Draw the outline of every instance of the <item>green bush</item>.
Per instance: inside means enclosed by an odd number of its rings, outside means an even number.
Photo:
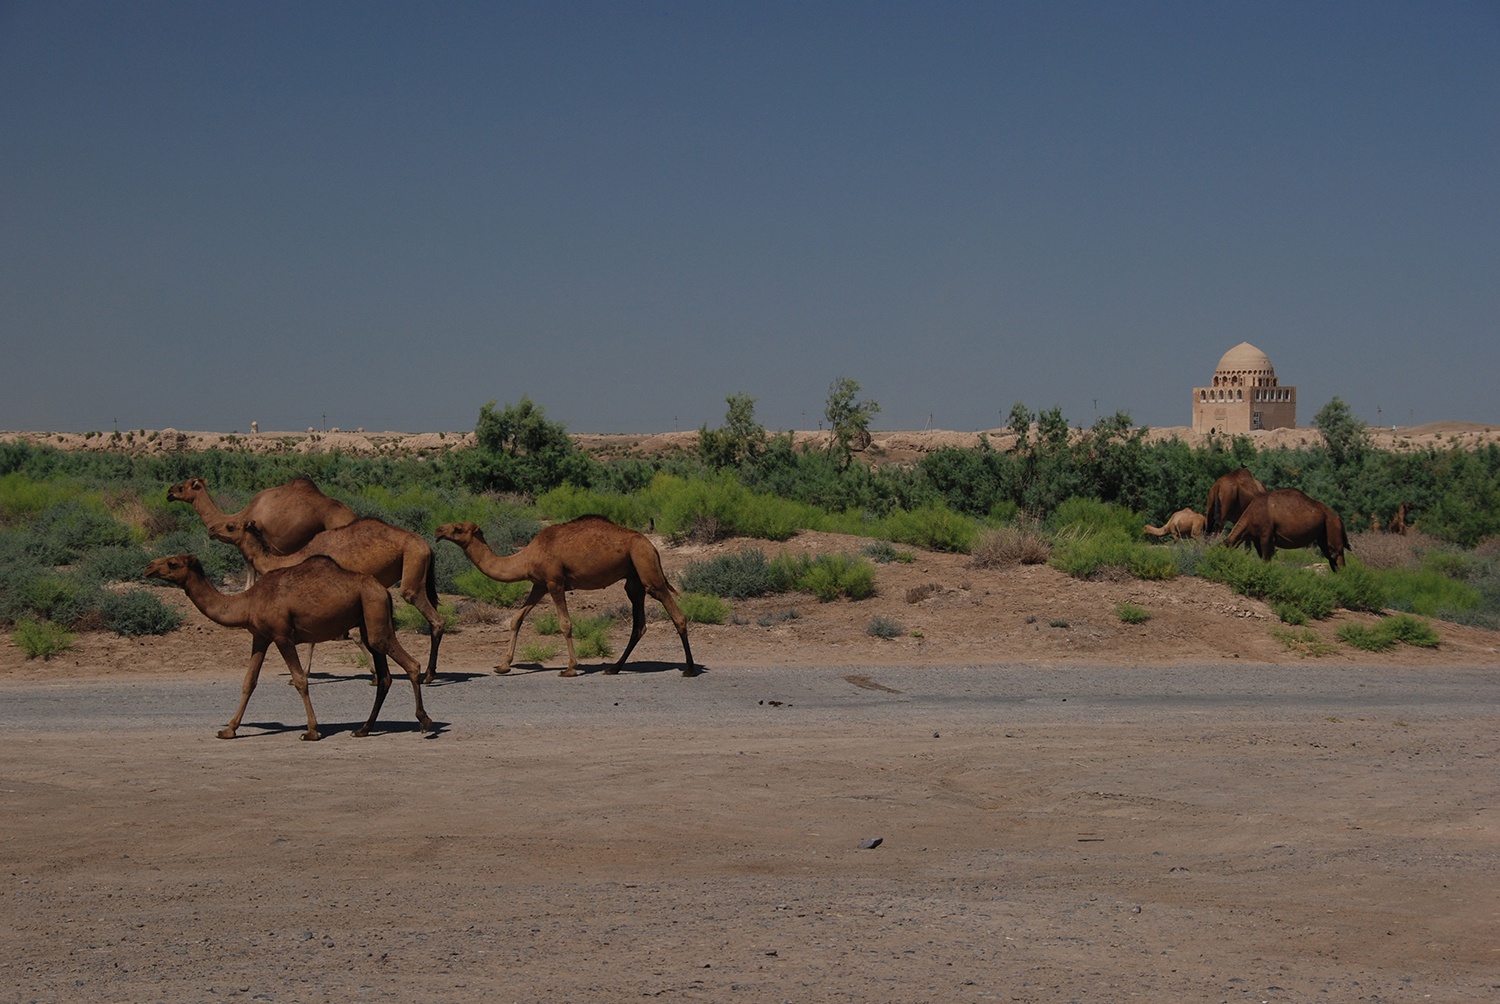
[[[555,644],[547,644],[531,642],[521,646],[519,652],[520,660],[525,663],[543,663],[555,657],[561,649]]]
[[[71,575],[51,572],[40,572],[22,584],[12,605],[12,616],[22,613],[29,613],[37,618],[68,626],[75,625],[92,611],[99,609],[104,593],[97,585]]]
[[[1483,599],[1480,591],[1468,583],[1451,578],[1436,569],[1426,567],[1419,569],[1393,568],[1385,569],[1373,574],[1377,577],[1390,608],[1430,617],[1449,619],[1478,607]]]
[[[1416,618],[1403,614],[1385,618],[1371,626],[1350,623],[1342,626],[1337,633],[1339,639],[1354,647],[1369,651],[1379,652],[1388,650],[1398,643],[1404,643],[1420,647],[1436,648],[1440,640],[1429,624]]]
[[[514,607],[528,596],[532,587],[531,581],[501,582],[491,578],[471,564],[468,569],[454,576],[454,586],[453,591],[470,598],[498,607]]]
[[[943,504],[933,504],[909,511],[897,510],[875,521],[865,533],[898,543],[908,544],[928,550],[955,553],[972,553],[980,535],[980,524],[973,518],[954,512]]]
[[[548,610],[534,618],[534,624],[538,633],[544,636],[557,635],[561,633],[561,625],[559,617],[554,610]]]
[[[898,551],[889,541],[879,540],[871,543],[862,548],[861,553],[875,562],[881,564],[894,562],[903,563],[912,563],[915,559],[915,555],[909,551]]]
[[[857,601],[875,594],[875,567],[866,559],[852,557],[846,554],[826,554],[818,556],[807,563],[803,572],[797,576],[797,589],[811,593],[824,603],[844,596]]]
[[[537,507],[541,512],[558,521],[570,520],[586,515],[600,515],[621,526],[642,529],[648,526],[652,515],[647,508],[645,499],[639,496],[608,494],[581,488],[571,484],[564,484],[542,494],[537,500]]]
[[[730,608],[721,598],[715,595],[695,592],[685,592],[678,595],[678,604],[687,620],[694,623],[722,624],[727,620]]]
[[[122,636],[163,635],[175,630],[180,626],[183,616],[177,609],[165,603],[155,592],[145,589],[132,589],[121,593],[104,593],[99,609],[107,627]]]
[[[1311,570],[1275,562],[1266,562],[1245,550],[1220,546],[1207,549],[1198,569],[1199,577],[1224,583],[1238,593],[1267,601],[1285,622],[1296,623],[1287,616],[1294,609],[1313,619],[1322,619],[1328,616],[1337,605],[1337,594],[1328,576]]]
[[[144,550],[137,546],[110,545],[91,552],[79,569],[79,574],[86,580],[98,583],[131,582],[144,581],[142,573],[148,561]]]
[[[733,554],[721,555],[705,562],[692,562],[684,570],[680,578],[682,588],[686,591],[709,594],[732,599],[744,599],[785,591],[794,587],[795,575],[789,575],[786,562],[774,563],[768,561],[763,551],[756,549],[745,549]]]
[[[591,617],[572,617],[572,632],[577,658],[598,658],[610,656],[613,650],[607,633],[614,624],[614,618],[606,613]]]
[[[13,642],[26,654],[27,659],[41,658],[45,661],[58,654],[72,647],[76,640],[76,636],[62,626],[46,621],[33,620],[28,618],[18,622],[12,635]]]
[[[1147,622],[1151,617],[1150,613],[1138,605],[1128,602],[1122,602],[1116,605],[1116,614],[1121,621],[1128,624],[1141,624]]]
[[[648,500],[660,514],[657,529],[673,540],[697,540],[710,541],[737,535],[772,540],[787,540],[799,529],[817,527],[825,518],[821,512],[808,505],[791,502],[776,496],[752,492],[727,472],[705,478],[685,479],[670,475],[658,475],[647,492]]]
[[[1340,571],[1324,579],[1332,586],[1338,605],[1348,610],[1378,613],[1385,609],[1387,601],[1386,592],[1378,576],[1358,561],[1350,560]]]

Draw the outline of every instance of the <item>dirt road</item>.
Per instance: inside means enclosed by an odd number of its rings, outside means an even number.
[[[371,689],[356,676],[320,676],[313,693],[327,739],[299,743],[300,703],[281,675],[264,679],[239,740],[214,739],[238,693],[233,676],[0,682],[0,858],[0,998],[22,1001],[617,1001],[652,998],[712,1001],[1500,1001],[1500,675],[1492,670],[1247,664],[1125,669],[1006,666],[720,667],[695,680],[649,661],[616,677],[456,672],[426,697],[440,733],[418,735],[404,682],[390,694],[379,733],[361,741],[348,734],[366,715]]]

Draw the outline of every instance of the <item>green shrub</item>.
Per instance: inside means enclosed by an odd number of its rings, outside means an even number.
[[[875,536],[897,543],[909,544],[928,550],[955,553],[971,553],[980,537],[980,525],[975,519],[952,511],[944,505],[934,504],[909,511],[897,510],[875,521],[865,530],[866,535]]]
[[[12,635],[13,642],[26,654],[27,659],[41,658],[45,661],[58,654],[72,647],[76,640],[76,636],[62,626],[46,621],[33,620],[28,618],[18,622]]]
[[[530,642],[520,647],[519,654],[521,661],[527,663],[544,663],[556,656],[560,650],[558,645]]]
[[[86,580],[98,583],[131,582],[144,581],[142,573],[148,560],[141,547],[113,545],[101,548],[88,555],[79,570],[79,574]]]
[[[561,633],[561,624],[555,610],[549,610],[534,618],[534,624],[538,633],[545,636],[557,635]]]
[[[875,593],[875,567],[866,559],[852,557],[846,554],[824,554],[806,562],[796,579],[796,589],[813,593],[821,602],[828,602],[843,596],[856,600],[868,598]]]
[[[1430,617],[1449,619],[1478,607],[1482,599],[1481,591],[1468,583],[1451,578],[1434,568],[1425,567],[1420,569],[1392,568],[1382,570],[1375,574],[1390,608]]]
[[[730,608],[722,599],[715,595],[695,592],[685,592],[678,595],[678,604],[687,620],[694,623],[723,624],[728,617]]]
[[[614,618],[606,613],[591,617],[572,617],[572,632],[576,656],[580,658],[595,658],[606,657],[612,654],[612,647],[608,637],[608,632],[614,623]]]
[[[879,540],[871,543],[862,548],[861,553],[875,562],[883,564],[892,562],[905,563],[913,563],[916,555],[909,551],[899,551],[889,541]]]
[[[1122,602],[1116,605],[1116,614],[1121,621],[1128,624],[1141,624],[1146,622],[1151,618],[1151,614],[1143,608],[1130,602]]]
[[[454,576],[454,592],[497,607],[514,607],[529,595],[532,585],[529,581],[501,582],[491,578],[472,565],[468,569]]]
[[[1347,561],[1346,566],[1325,580],[1332,586],[1338,605],[1348,610],[1379,613],[1386,607],[1386,593],[1378,576],[1358,561]]]
[[[1381,619],[1375,625],[1349,624],[1343,625],[1338,632],[1339,639],[1352,646],[1364,650],[1378,652],[1385,651],[1400,643],[1421,647],[1436,648],[1439,644],[1439,638],[1428,622],[1403,614]]]
[[[1324,639],[1313,629],[1304,627],[1299,631],[1277,628],[1273,628],[1271,633],[1284,647],[1305,657],[1320,657],[1337,651],[1337,647]]]
[[[176,630],[184,619],[179,611],[166,603],[153,591],[145,589],[132,589],[121,593],[104,593],[99,609],[107,628],[123,636],[162,635]]]
[[[537,500],[537,508],[543,513],[559,521],[571,520],[586,515],[600,515],[622,526],[645,529],[651,518],[644,497],[602,493],[567,484],[563,484],[544,493]]]
[[[710,541],[737,535],[773,540],[788,540],[798,529],[816,527],[825,518],[819,510],[775,496],[752,492],[727,472],[706,478],[685,479],[670,475],[658,475],[646,494],[659,511],[658,530],[671,539]]]
[[[1328,617],[1337,604],[1337,595],[1328,575],[1282,563],[1266,562],[1245,550],[1220,546],[1207,549],[1199,565],[1198,574],[1203,578],[1224,583],[1243,595],[1264,599],[1286,621],[1294,608],[1313,620]]]
[[[794,589],[796,576],[786,561],[768,562],[763,551],[756,549],[744,549],[734,554],[720,555],[708,561],[690,563],[681,574],[681,586],[686,591],[704,593],[734,599],[744,599]]]
[[[12,616],[27,612],[37,618],[68,626],[76,625],[84,616],[99,608],[105,594],[97,585],[71,575],[51,572],[41,572],[22,583],[12,606]]]
[[[866,626],[865,633],[878,638],[887,639],[898,637],[905,633],[905,629],[896,621],[876,614]]]

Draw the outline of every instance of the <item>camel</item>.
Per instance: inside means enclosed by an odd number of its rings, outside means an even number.
[[[387,588],[400,581],[402,597],[421,612],[431,627],[430,654],[423,683],[435,681],[439,648],[444,630],[442,618],[437,610],[437,595],[434,578],[432,546],[419,535],[368,516],[345,526],[319,532],[303,547],[289,555],[272,554],[255,522],[226,521],[210,533],[215,539],[236,546],[259,574],[296,565],[315,555],[327,555],[346,569],[372,576]]]
[[[501,558],[489,548],[478,525],[467,521],[439,526],[436,538],[456,543],[484,575],[501,582],[531,581],[533,589],[511,621],[508,653],[494,671],[503,674],[510,671],[522,621],[545,594],[553,599],[568,649],[568,665],[559,675],[569,677],[579,675],[565,593],[574,589],[593,590],[605,588],[623,579],[632,608],[632,628],[630,639],[618,661],[604,673],[617,674],[646,630],[644,600],[648,593],[665,607],[681,639],[686,661],[682,676],[696,676],[699,671],[691,655],[684,616],[673,597],[676,590],[667,579],[657,549],[643,534],[612,522],[601,516],[584,516],[566,523],[546,527],[517,554]]]
[[[1386,529],[1390,533],[1403,535],[1408,531],[1407,515],[1413,507],[1411,503],[1403,502],[1398,507]]]
[[[1266,562],[1271,560],[1277,547],[1298,548],[1316,544],[1334,572],[1345,565],[1344,551],[1349,547],[1342,520],[1333,509],[1295,488],[1275,490],[1251,500],[1223,544],[1232,548],[1249,543]]]
[[[1169,535],[1178,540],[1194,538],[1203,534],[1207,522],[1206,517],[1189,508],[1184,508],[1174,513],[1162,527],[1145,526],[1142,531],[1150,536],[1161,537]]]
[[[295,645],[340,639],[356,627],[374,662],[377,689],[369,719],[352,735],[368,737],[391,684],[387,656],[396,660],[411,681],[415,697],[416,716],[423,732],[433,728],[425,709],[419,682],[420,666],[401,646],[395,634],[390,594],[373,577],[343,569],[333,559],[318,555],[292,567],[268,571],[250,588],[238,594],[223,594],[209,582],[198,559],[189,553],[152,560],[144,575],[181,586],[191,601],[206,616],[222,626],[247,628],[253,639],[251,660],[242,684],[241,699],[232,720],[217,734],[220,739],[234,738],[254,689],[268,648],[274,643],[286,663],[306,709],[307,727],[301,738],[312,742],[321,738],[308,690],[308,675],[298,659]]]
[[[213,500],[202,477],[194,477],[171,487],[167,494],[168,500],[186,502],[192,505],[210,532],[227,521],[253,522],[258,526],[267,545],[274,554],[291,554],[304,546],[319,532],[351,524],[359,517],[350,507],[322,493],[308,477],[298,477],[285,484],[260,491],[239,513],[225,514]]]
[[[1209,492],[1206,509],[1207,531],[1210,535],[1219,532],[1228,523],[1237,520],[1246,507],[1255,497],[1266,494],[1266,487],[1243,466],[1237,470],[1220,477],[1214,483]]]

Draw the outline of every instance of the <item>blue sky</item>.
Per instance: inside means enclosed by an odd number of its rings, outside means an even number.
[[[727,394],[749,394],[768,428],[816,428],[832,380],[851,376],[882,408],[876,428],[994,428],[1017,400],[1085,424],[1119,409],[1153,427],[1189,424],[1191,394],[1230,347],[1247,340],[1270,355],[1282,383],[1298,386],[1301,423],[1337,394],[1368,422],[1500,421],[1500,5],[1488,0],[1408,3],[732,3],[0,2],[0,429],[284,429],[326,425],[412,431],[471,428],[482,404],[530,397],[574,432],[656,432],[722,422]]]

